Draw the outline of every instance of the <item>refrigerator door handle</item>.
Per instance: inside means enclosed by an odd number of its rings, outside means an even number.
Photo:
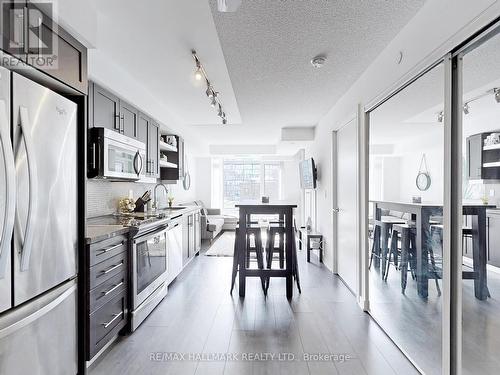
[[[29,184],[29,200],[26,227],[22,249],[20,267],[21,265],[21,271],[25,271],[29,269],[29,264],[33,241],[34,220],[37,215],[37,203],[38,184],[36,163],[34,159],[34,148],[30,132],[31,127],[28,110],[25,106],[20,106],[20,127],[26,150],[28,168]]]
[[[9,133],[9,122],[7,116],[6,104],[4,100],[0,100],[0,141],[2,148],[6,173],[5,217],[0,240],[0,279],[4,279],[5,275],[7,260],[10,254],[11,241],[14,224],[15,210],[16,194],[15,183],[16,185],[14,155]]]

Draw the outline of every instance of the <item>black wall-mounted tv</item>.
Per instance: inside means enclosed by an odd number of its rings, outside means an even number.
[[[302,189],[315,189],[317,180],[317,172],[313,158],[310,158],[303,161],[299,164],[300,181],[300,185]]]

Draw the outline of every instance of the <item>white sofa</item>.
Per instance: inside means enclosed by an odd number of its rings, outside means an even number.
[[[223,230],[235,230],[237,223],[237,218],[232,216],[222,215],[220,209],[206,208],[202,201],[199,200],[185,205],[195,205],[201,207],[201,233],[202,239],[207,239],[211,241],[217,237],[221,232]]]

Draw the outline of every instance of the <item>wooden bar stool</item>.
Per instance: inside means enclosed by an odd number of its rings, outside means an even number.
[[[263,256],[263,252],[260,228],[254,227],[256,228],[247,228],[246,249],[238,247],[238,237],[240,229],[236,227],[233,258],[232,275],[230,294],[233,290],[237,274],[240,270],[239,264],[240,266],[244,260],[246,265],[249,258],[248,257],[251,248],[256,254],[258,269],[262,270],[264,269]],[[267,296],[267,287],[268,279],[263,275],[260,276],[262,288]],[[250,248],[250,236],[254,237],[254,246]]]
[[[271,225],[268,230],[267,234],[266,253],[267,268],[271,270],[273,257],[276,252],[279,256],[279,263],[280,269],[283,269],[285,260],[284,253],[285,245],[284,247],[285,239],[285,228],[281,225]],[[278,237],[278,246],[276,246],[276,237]]]

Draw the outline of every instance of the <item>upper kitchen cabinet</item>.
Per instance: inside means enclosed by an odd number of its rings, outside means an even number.
[[[150,125],[148,129],[148,145],[147,150],[148,150],[151,163],[150,170],[150,176],[152,177],[159,178],[160,171],[159,160],[159,148],[160,130],[160,126],[156,121],[152,120]]]
[[[160,141],[160,179],[164,181],[176,181],[184,179],[185,158],[184,141],[181,137],[176,135],[163,135]]]
[[[119,98],[105,89],[94,83],[89,83],[89,108],[88,106],[89,113],[89,127],[101,127],[110,129],[121,133],[120,108],[120,102]]]
[[[3,32],[3,49],[8,53],[47,75],[83,93],[87,93],[87,49],[52,19],[52,4],[15,1],[2,1],[3,14],[2,25],[9,32]]]
[[[121,100],[120,101],[120,115],[121,129],[123,134],[130,137],[134,138],[138,138],[138,110],[131,105]]]
[[[83,93],[87,93],[87,49],[67,32],[53,21],[47,13],[36,5],[28,1],[28,35],[27,62],[43,72],[72,87]]]
[[[158,146],[159,138],[159,125],[152,119],[144,113],[139,113],[138,130],[138,139],[142,142],[146,144],[146,177],[153,178],[159,178],[159,150]]]
[[[468,180],[500,180],[500,143],[492,143],[487,140],[489,136],[496,134],[496,133],[489,132],[474,135],[467,138],[466,147],[466,169]]]

